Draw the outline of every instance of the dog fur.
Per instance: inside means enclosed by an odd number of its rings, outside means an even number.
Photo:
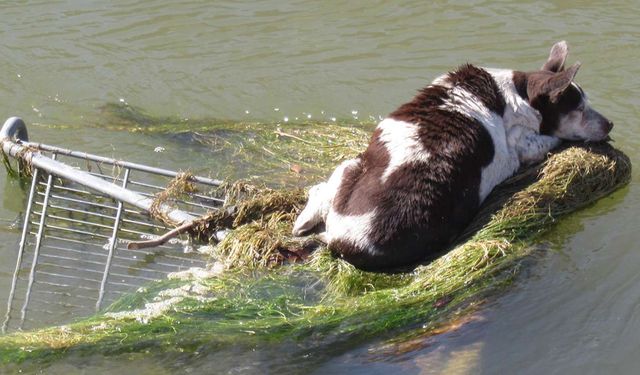
[[[564,69],[568,48],[566,42],[562,41],[554,45],[546,62],[539,71],[525,72],[501,69],[487,69],[468,64],[437,78],[428,86],[419,91],[412,101],[402,105],[379,123],[366,150],[356,158],[341,163],[327,181],[311,188],[307,204],[294,224],[293,235],[308,234],[324,222],[326,231],[320,235],[328,244],[332,252],[362,269],[379,270],[414,264],[429,258],[446,248],[471,220],[482,202],[496,185],[512,175],[523,165],[541,161],[549,151],[561,143],[561,139],[596,141],[605,140],[614,124],[591,108],[583,90],[573,80],[581,64]]]

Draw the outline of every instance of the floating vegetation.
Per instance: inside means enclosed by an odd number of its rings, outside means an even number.
[[[302,250],[306,241],[290,237],[293,222],[297,214],[303,207],[306,200],[306,194],[303,189],[283,190],[275,190],[263,187],[257,191],[253,186],[249,196],[242,198],[227,196],[225,206],[219,211],[206,216],[199,220],[190,231],[192,236],[205,240],[212,237],[211,231],[229,230],[211,252],[213,258],[223,262],[227,267],[244,268],[254,268],[279,265],[298,254],[298,250]],[[238,191],[236,184],[229,187],[222,187],[228,191]],[[241,184],[244,189],[251,185]]]
[[[355,156],[365,148],[374,127],[374,123],[348,122],[296,121],[267,123],[254,121],[240,122],[208,118],[198,119],[184,119],[176,117],[159,117],[150,115],[138,108],[122,103],[111,103],[103,107],[104,128],[151,134],[162,134],[181,142],[187,141],[191,145],[199,145],[206,148],[212,157],[219,161],[220,168],[216,168],[219,178],[228,179],[235,179],[247,177],[238,175],[236,171],[250,171],[252,175],[272,185],[294,184],[307,185],[324,175],[342,161]]]
[[[196,193],[197,189],[193,181],[193,174],[189,172],[181,172],[172,180],[170,182],[166,188],[154,196],[154,200],[149,209],[149,213],[154,217],[168,224],[172,224],[171,220],[165,216],[160,208],[166,204],[189,193]]]
[[[273,257],[286,251],[297,252],[301,241],[289,237],[292,220],[304,199],[302,191],[289,195],[277,190],[245,188],[225,190],[233,210],[225,211],[226,219],[233,229],[212,252],[216,262],[209,273],[196,271],[155,283],[124,297],[96,316],[63,326],[0,336],[0,362],[5,363],[45,363],[70,353],[83,354],[154,353],[159,355],[213,352],[229,346],[251,348],[261,344],[273,347],[295,343],[294,347],[286,346],[288,359],[294,361],[312,351],[315,355],[307,361],[322,361],[324,356],[335,355],[371,337],[387,337],[411,329],[434,330],[456,315],[473,311],[482,299],[512,282],[524,258],[533,251],[540,234],[552,227],[560,217],[592,203],[630,182],[631,164],[626,155],[606,144],[572,146],[556,153],[542,164],[523,171],[494,190],[467,232],[453,248],[433,261],[402,273],[392,274],[363,272],[340,259],[333,258],[326,248],[316,249],[306,262],[274,268]],[[195,277],[200,273],[212,277]]]

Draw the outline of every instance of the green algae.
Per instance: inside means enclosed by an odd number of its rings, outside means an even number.
[[[129,132],[164,135],[178,139],[187,138],[191,145],[196,144],[208,149],[211,157],[225,160],[216,168],[219,178],[239,178],[237,171],[250,171],[251,175],[270,184],[307,184],[317,180],[342,161],[353,157],[363,150],[369,140],[371,132],[374,127],[373,123],[346,121],[317,121],[313,120],[264,122],[256,121],[232,121],[214,118],[188,119],[152,116],[139,108],[121,103],[114,103],[103,106],[103,122],[102,127],[115,130],[125,130]]]
[[[160,281],[122,298],[99,315],[64,326],[11,334],[0,337],[0,361],[5,364],[26,361],[45,363],[70,353],[102,353],[106,355],[147,352],[153,353],[213,351],[232,345],[251,347],[258,344],[281,345],[294,341],[296,349],[290,356],[300,355],[311,349],[318,353],[338,352],[356,343],[418,327],[428,331],[459,314],[468,313],[489,294],[501,290],[514,280],[523,261],[535,248],[535,243],[560,217],[592,203],[629,182],[632,167],[626,155],[606,144],[569,147],[551,156],[544,164],[527,169],[495,189],[466,233],[452,249],[431,262],[397,274],[371,273],[358,270],[342,260],[332,257],[327,249],[317,249],[306,263],[272,268],[262,261],[271,255],[264,244],[252,248],[251,262],[223,251],[216,252],[217,261],[225,263],[225,271],[210,277]],[[285,229],[275,230],[268,223],[273,221],[264,215],[248,216],[234,227],[239,233],[246,229],[251,239],[260,231],[273,236],[282,247],[288,240],[288,228],[294,216],[288,211],[274,221]],[[139,313],[162,305],[161,314]],[[270,212],[277,217],[275,208],[271,205]]]

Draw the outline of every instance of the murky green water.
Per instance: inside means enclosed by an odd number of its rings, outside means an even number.
[[[278,121],[301,119],[353,119],[371,121],[388,113],[437,75],[461,63],[471,62],[486,66],[528,69],[539,68],[553,42],[565,38],[572,46],[570,60],[584,63],[577,79],[589,94],[594,105],[615,122],[615,144],[637,161],[640,142],[636,124],[640,106],[637,89],[640,84],[638,36],[640,32],[640,6],[635,2],[559,2],[407,1],[402,4],[380,1],[272,1],[76,1],[0,3],[0,117],[19,115],[26,119],[33,140],[169,168],[215,169],[217,163],[187,138],[137,134],[98,127],[104,103],[124,101],[158,115]],[[367,343],[323,364],[316,372],[403,373],[632,373],[640,364],[637,334],[640,330],[640,256],[637,214],[640,210],[636,173],[630,187],[563,221],[548,238],[552,250],[542,256],[518,285],[482,312],[483,319],[401,355],[372,358],[370,351],[377,343]],[[275,371],[289,361],[288,371],[305,369],[304,358],[282,359],[286,354],[259,349],[251,355],[231,349],[207,356],[195,363],[160,363],[133,358],[71,358],[48,369],[47,373],[136,371],[141,374],[183,370],[200,373],[232,369],[232,373]],[[3,196],[0,211],[0,301],[5,301],[17,249],[18,231],[11,225],[23,209],[20,189],[0,172]],[[153,153],[156,146],[165,146],[165,153]]]

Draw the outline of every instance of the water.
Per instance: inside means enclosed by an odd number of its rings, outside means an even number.
[[[158,115],[279,121],[307,117],[369,120],[387,114],[435,76],[465,61],[495,67],[534,69],[542,65],[552,43],[565,38],[571,46],[570,60],[584,63],[577,77],[596,107],[616,124],[612,136],[619,147],[637,161],[640,140],[635,122],[640,109],[637,35],[640,31],[638,3],[629,1],[604,4],[592,1],[564,2],[404,1],[402,5],[384,1],[282,2],[271,0],[238,2],[234,1],[59,1],[0,3],[0,96],[2,103],[0,118],[18,114],[26,119],[33,140],[174,169],[215,165],[196,147],[170,138],[97,128],[104,103],[124,101]],[[630,187],[563,221],[546,239],[551,245],[516,286],[481,312],[482,319],[397,358],[373,359],[368,351],[378,344],[368,343],[322,365],[317,371],[436,373],[631,373],[637,366],[640,291],[637,213],[640,208],[635,173]],[[18,230],[11,225],[23,209],[21,189],[0,172],[3,193],[0,218],[0,300],[5,300],[18,242]],[[180,365],[147,361],[70,358],[47,371],[56,373],[125,371],[135,368],[140,373],[162,373],[164,367],[179,369]],[[199,362],[195,369],[214,369],[222,362],[237,372],[253,372],[276,361],[272,352],[260,352],[247,359],[230,352]],[[156,146],[166,147],[166,153],[153,153]]]

